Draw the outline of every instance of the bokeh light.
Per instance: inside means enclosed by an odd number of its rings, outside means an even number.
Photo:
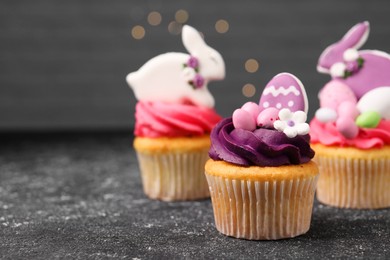
[[[131,34],[133,38],[139,40],[143,38],[144,38],[145,34],[145,30],[144,27],[140,26],[141,25],[137,25],[132,28]]]
[[[255,95],[256,91],[256,89],[254,85],[249,83],[247,84],[245,84],[242,89],[242,92],[244,96],[250,98],[248,97],[253,97]]]
[[[259,67],[259,62],[258,64],[257,60],[253,59],[248,59],[245,63],[245,70],[250,73],[253,73],[257,71]]]
[[[179,23],[175,21],[173,21],[169,23],[168,27],[168,31],[172,34],[176,35],[180,34],[182,27],[183,26]]]
[[[156,26],[160,24],[162,20],[162,17],[160,13],[155,11],[151,11],[153,12],[150,12],[147,18],[149,24],[153,26]]]
[[[221,19],[217,21],[215,25],[215,28],[218,33],[226,33],[229,29],[229,23],[225,20]]]
[[[187,22],[189,18],[189,15],[187,11],[182,9],[178,10],[175,14],[175,19],[177,23],[179,23],[183,24]]]

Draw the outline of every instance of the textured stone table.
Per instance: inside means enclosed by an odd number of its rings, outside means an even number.
[[[277,241],[249,241],[230,238],[222,235],[215,229],[210,201],[169,203],[149,200],[143,194],[135,154],[131,148],[132,138],[128,133],[108,133],[94,134],[76,134],[0,135],[0,259],[54,259],[58,258],[79,259],[170,259],[175,258],[204,259],[219,258],[228,259],[251,258],[297,258],[302,259],[323,258],[390,258],[390,209],[371,211],[345,210],[315,204],[311,229],[307,234],[296,238]]]

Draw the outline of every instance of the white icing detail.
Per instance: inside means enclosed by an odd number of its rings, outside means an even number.
[[[294,75],[289,73],[284,72],[280,74],[287,74],[294,78],[295,80],[298,84],[303,98],[304,104],[304,111],[306,114],[308,113],[309,105],[307,96],[305,88],[302,82]]]
[[[218,52],[207,45],[197,30],[185,24],[182,31],[182,40],[184,45],[190,54],[198,59],[199,63],[199,73],[205,78],[204,87],[195,89],[188,83],[188,77],[192,75],[191,71],[183,69],[183,64],[186,64],[190,55],[183,53],[178,53],[172,52],[159,55],[149,60],[138,70],[127,75],[126,80],[129,85],[133,90],[136,98],[142,101],[160,101],[174,103],[179,103],[186,99],[199,106],[210,107],[214,107],[214,99],[207,87],[207,83],[211,80],[222,80],[225,76],[225,65],[222,57]]]
[[[319,65],[317,65],[317,71],[320,73],[326,74],[330,74],[330,70],[326,68]]]
[[[281,103],[277,103],[276,106],[276,108],[281,109],[282,106]]]
[[[343,55],[343,59],[348,62],[356,61],[359,57],[359,52],[355,49],[350,48],[345,51],[344,51]]]
[[[333,48],[334,44],[333,44],[329,46],[321,53],[319,60],[320,60],[324,59]],[[318,64],[317,67],[317,71],[321,73],[328,74],[330,74],[330,70]]]
[[[354,49],[359,49],[367,40],[369,35],[370,29],[369,22],[367,21],[365,21],[364,24],[367,25],[367,29],[364,33],[363,35],[357,43],[353,46],[350,47]],[[360,25],[358,24],[353,27],[346,33],[342,39],[343,40],[348,40],[349,37],[357,30]]]
[[[337,62],[331,66],[330,73],[332,77],[343,77],[345,72],[346,66],[343,62]]]
[[[269,106],[269,101],[268,103],[267,101],[263,103],[263,107],[266,108],[270,107]]]
[[[390,59],[390,54],[387,53],[379,50],[363,50],[358,52],[362,55],[363,54],[369,54],[378,56],[388,59]]]
[[[277,89],[276,90],[275,86],[270,86],[265,89],[263,93],[263,95],[267,95],[272,94],[272,96],[276,97],[277,96],[280,94],[281,94],[285,96],[291,93],[292,93],[297,96],[301,95],[300,94],[299,90],[294,86],[292,84],[290,87],[286,88],[285,88],[282,86],[281,86]]]
[[[357,109],[358,109],[360,113],[369,112],[378,112],[381,116],[383,118],[389,121],[390,117],[390,86],[386,86],[377,88],[371,90],[361,97],[361,98],[357,104]]]
[[[294,101],[290,100],[288,103],[288,106],[291,107],[294,105]]]

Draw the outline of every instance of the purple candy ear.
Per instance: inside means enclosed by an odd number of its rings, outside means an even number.
[[[293,75],[289,73],[281,73],[272,78],[271,80],[266,86],[261,96],[259,104],[261,111],[269,107],[274,107],[278,109],[287,108],[292,112],[299,111],[304,111],[306,114],[308,111],[308,101],[305,89],[302,83],[298,78]]]
[[[326,48],[320,56],[317,67],[317,70],[322,73],[326,73],[328,74],[332,65],[338,62],[343,62],[343,56],[344,52],[348,49],[359,49],[366,41],[368,37],[369,33],[370,25],[369,27],[369,22],[365,21],[357,24],[350,29],[344,36],[341,40],[333,44]]]

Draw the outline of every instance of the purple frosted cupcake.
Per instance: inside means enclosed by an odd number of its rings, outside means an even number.
[[[310,147],[309,125],[306,123],[307,101],[305,90],[301,82],[293,75],[286,73],[281,73],[273,78],[266,87],[258,105],[250,101],[234,112],[231,118],[223,119],[213,130],[211,134],[211,148],[209,154],[211,159],[207,161],[205,169],[213,205],[216,227],[223,234],[239,238],[258,240],[268,240],[294,237],[307,232],[310,226],[315,188],[318,175],[317,165],[310,160],[314,157],[314,152]]]

